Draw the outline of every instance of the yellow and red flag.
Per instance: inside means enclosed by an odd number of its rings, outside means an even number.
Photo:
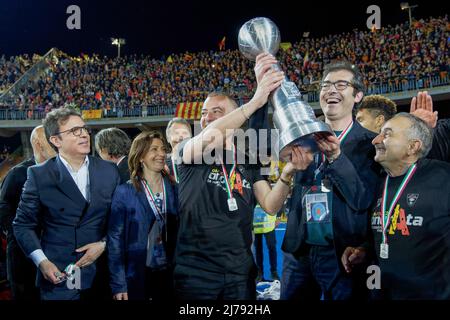
[[[183,102],[178,104],[174,116],[186,119],[197,120],[201,119],[201,112],[203,104],[203,102]]]

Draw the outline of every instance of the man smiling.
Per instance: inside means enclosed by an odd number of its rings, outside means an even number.
[[[376,151],[375,161],[381,164],[387,173],[378,192],[378,200],[372,212],[371,221],[373,240],[368,242],[374,250],[374,256],[367,257],[367,246],[353,247],[347,248],[342,256],[342,262],[347,272],[351,272],[354,266],[369,258],[379,265],[381,270],[381,290],[385,299],[450,299],[450,192],[450,164],[425,158],[431,148],[433,134],[425,122],[414,116],[406,113],[399,113],[384,125],[381,132],[373,141]]]
[[[366,236],[368,211],[373,200],[379,169],[374,165],[372,140],[375,134],[362,127],[352,116],[353,107],[360,102],[364,94],[364,88],[362,76],[355,66],[345,61],[341,61],[326,66],[321,84],[320,105],[325,116],[325,121],[333,130],[335,135],[315,135],[320,153],[305,158],[302,166],[308,168],[296,174],[286,233],[282,248],[287,254],[284,259],[281,292],[281,299],[318,299],[322,296],[326,299],[349,299],[359,295],[355,291],[356,286],[364,282],[362,276],[356,273],[353,278],[345,274],[338,258],[350,243],[357,243]],[[274,63],[269,58],[265,63],[269,64]]]
[[[120,180],[117,168],[114,164],[89,156],[90,148],[90,135],[80,115],[72,109],[61,108],[48,113],[43,123],[47,139],[59,154],[42,165],[33,166],[28,169],[26,181],[13,225],[14,235],[25,254],[30,257],[39,269],[37,280],[42,300],[72,300],[87,297],[96,275],[96,261],[103,252],[105,247],[104,238],[106,234],[106,218],[109,213],[112,195]],[[81,268],[79,282],[72,290],[64,281],[68,275],[62,272],[75,266]],[[43,229],[38,234],[38,227]]]

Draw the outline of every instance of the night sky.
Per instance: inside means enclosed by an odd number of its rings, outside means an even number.
[[[346,0],[328,1],[313,0],[309,1],[275,1],[269,2],[253,1],[184,1],[156,0],[98,1],[56,0],[50,1],[28,0],[0,0],[0,54],[13,55],[21,53],[44,53],[52,47],[56,47],[72,55],[77,55],[83,52],[114,56],[117,49],[111,45],[110,37],[126,37],[127,43],[122,49],[123,54],[143,53],[159,59],[160,55],[187,51],[217,50],[217,44],[225,35],[227,48],[237,48],[237,36],[240,26],[249,19],[258,16],[270,17],[280,28],[282,40],[294,42],[302,37],[303,32],[309,31],[311,37],[366,28],[367,13],[366,8],[372,4],[380,5],[382,26],[408,21],[407,11],[400,11],[400,1],[361,1],[356,4]],[[417,18],[443,15],[450,10],[444,7],[443,1],[439,4],[435,1],[411,0],[410,5],[418,3],[419,7],[413,10],[413,16]],[[81,10],[81,30],[68,30],[66,26],[67,17],[66,8],[72,4],[78,5]]]

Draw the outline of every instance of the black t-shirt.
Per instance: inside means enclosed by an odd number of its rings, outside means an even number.
[[[426,159],[419,161],[415,173],[394,208],[399,205],[398,216],[394,215],[394,209],[387,230],[387,240],[389,248],[389,259],[380,258],[380,246],[382,238],[380,214],[381,200],[384,184],[382,184],[377,203],[373,211],[371,222],[377,259],[381,270],[381,288],[388,299],[450,299],[450,165],[440,161]],[[389,178],[388,195],[386,203],[387,210],[404,176]],[[393,234],[389,234],[392,225],[392,230]],[[396,222],[395,229],[392,221]]]
[[[236,180],[233,190],[233,195],[237,201],[238,211],[229,211],[227,201],[228,197],[224,181],[224,175],[220,164],[207,165],[203,164],[178,164],[179,185],[180,222],[176,252],[176,264],[183,265],[220,273],[228,272],[239,274],[248,274],[254,263],[251,250],[252,238],[252,225],[254,208],[256,204],[253,188],[254,183],[264,179],[260,174],[260,168],[256,165],[238,164],[236,170]],[[231,165],[227,164],[226,169],[230,175]],[[227,151],[225,156],[231,158],[231,152]]]

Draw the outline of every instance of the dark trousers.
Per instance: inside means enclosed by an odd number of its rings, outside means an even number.
[[[158,301],[165,300],[174,300],[173,281],[173,273],[171,269],[167,269],[161,270],[156,271],[146,267],[145,282],[145,300],[154,300]]]
[[[91,289],[86,289],[82,290],[76,289],[68,289],[65,281],[50,288],[41,288],[40,292],[40,296],[41,300],[77,300],[86,301],[99,300],[95,292]]]
[[[218,273],[187,266],[177,265],[174,270],[175,294],[177,300],[256,300],[256,286],[255,282],[256,274],[254,269],[247,275],[228,273]]]
[[[66,280],[56,285],[42,286],[40,289],[40,296],[41,300],[69,300],[102,301],[111,300],[112,296],[111,290],[109,286],[109,273],[107,266],[106,254],[104,252],[96,261],[96,273],[90,288],[82,289],[69,289]]]
[[[308,255],[296,258],[291,254],[284,253],[281,287],[281,300],[290,300],[294,299],[303,300],[318,300],[322,297],[326,300],[346,300],[354,298],[354,277],[340,271],[337,258],[333,247],[317,246],[311,246],[310,250]]]
[[[96,300],[101,300],[105,301],[107,300],[111,300],[112,294],[109,284],[109,271],[107,263],[107,254],[105,251],[96,261],[96,274],[90,290],[92,297]]]
[[[263,237],[265,238],[267,247],[269,253],[270,267],[271,272],[277,272],[277,260],[276,239],[275,230],[269,231],[271,232],[260,234],[255,234],[254,242],[255,250],[256,265],[262,273],[264,269],[263,262]]]
[[[39,300],[39,289],[35,286],[37,269],[31,259],[27,258],[16,242],[15,240],[9,240],[6,250],[7,274],[13,300],[30,301],[35,300],[35,301]]]

